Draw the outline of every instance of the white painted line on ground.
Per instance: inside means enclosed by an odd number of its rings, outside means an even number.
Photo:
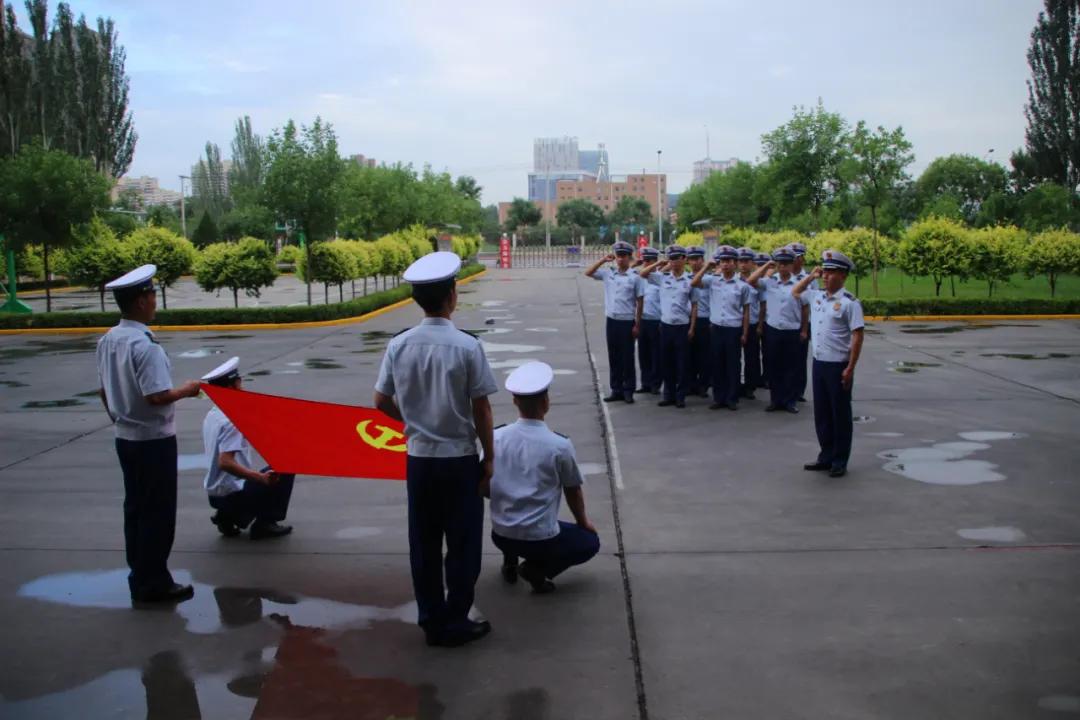
[[[607,404],[603,399],[603,392],[597,368],[595,355],[590,353],[591,363],[594,375],[595,385],[605,427],[605,434],[611,465],[612,474],[616,489],[623,490],[624,486],[614,432]]]

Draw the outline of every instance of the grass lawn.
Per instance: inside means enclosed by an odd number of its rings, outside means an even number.
[[[886,268],[879,276],[879,298],[887,299],[908,298],[935,298],[934,284],[931,278],[913,278],[903,275],[894,268]],[[1021,274],[1015,274],[1007,284],[995,283],[993,299],[1047,299],[1051,298],[1049,283],[1045,277],[1028,278]],[[983,299],[988,297],[987,282],[978,280],[963,281],[955,280],[956,298]],[[1080,276],[1064,275],[1058,277],[1055,297],[1059,299],[1080,299]],[[860,298],[872,297],[872,279],[868,276],[859,279],[857,291],[854,277],[848,279],[846,288]],[[940,297],[945,298],[952,297],[950,282],[947,278],[942,284]]]

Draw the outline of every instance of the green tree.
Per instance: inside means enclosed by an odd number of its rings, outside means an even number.
[[[942,197],[947,197],[949,203],[954,203],[961,219],[969,225],[977,225],[983,203],[996,192],[1005,192],[1008,187],[1008,178],[1006,170],[998,164],[990,163],[969,155],[955,154],[935,159],[920,176],[916,182],[916,188],[923,210],[922,216],[927,217],[934,214],[943,215]]]
[[[1024,108],[1028,124],[1025,135],[1027,151],[1034,163],[1038,177],[1054,181],[1074,192],[1080,183],[1080,4],[1073,0],[1045,0],[1045,12],[1040,12],[1032,33],[1027,58],[1032,77],[1028,82],[1028,101]]]
[[[280,219],[295,221],[298,230],[304,234],[309,262],[311,245],[333,234],[342,204],[341,180],[345,172],[346,164],[339,155],[336,136],[331,125],[318,117],[311,126],[304,126],[299,130],[291,119],[283,129],[275,130],[267,142],[268,165],[264,185],[264,193],[267,203]],[[307,282],[307,301],[311,305],[311,286]]]
[[[505,223],[505,228],[507,232],[512,232],[522,227],[530,227],[538,225],[542,221],[543,217],[540,208],[530,201],[522,198],[515,197],[512,201],[507,213],[507,219]]]
[[[209,212],[204,212],[192,235],[192,241],[196,247],[203,248],[215,243],[219,241],[219,231],[214,221]]]
[[[1034,236],[1023,249],[1023,269],[1028,276],[1046,275],[1051,291],[1051,297],[1055,297],[1057,281],[1060,275],[1068,273],[1076,274],[1080,273],[1080,236],[1065,229],[1045,230]]]
[[[324,284],[324,302],[328,303],[328,287],[335,284],[339,290],[339,301],[343,301],[343,284],[358,277],[359,271],[354,254],[348,247],[348,241],[335,240],[317,244],[312,248],[309,257],[302,256],[296,267],[297,275],[308,282],[320,282]],[[310,265],[307,263],[310,256]]]
[[[388,235],[380,238],[373,243],[381,259],[380,268],[380,273],[383,277],[383,284],[385,290],[387,277],[397,277],[412,263],[412,254],[407,245],[397,237],[393,235]]]
[[[972,277],[986,281],[988,286],[988,297],[992,297],[996,282],[1007,283],[1012,275],[1019,269],[1021,256],[1028,239],[1028,234],[1013,226],[992,226],[970,232],[968,238]]]
[[[201,251],[195,265],[196,282],[205,290],[212,292],[223,288],[231,291],[234,299],[234,307],[238,307],[238,294],[242,289],[248,297],[259,297],[261,288],[271,286],[278,275],[274,256],[265,242],[256,238],[242,238],[238,243],[216,243],[208,246]]]
[[[914,159],[911,149],[911,144],[905,137],[901,126],[891,131],[880,126],[872,132],[864,121],[859,121],[850,139],[854,179],[859,188],[858,197],[861,204],[869,208],[871,220],[873,255],[871,266],[873,295],[878,296],[878,274],[880,262],[880,251],[878,245],[878,211],[894,194],[898,184],[907,178],[905,169]]]
[[[97,210],[107,205],[110,184],[89,161],[76,158],[60,150],[46,150],[39,143],[23,147],[16,157],[0,161],[0,232],[17,249],[29,244],[41,245],[45,277],[47,311],[51,311],[49,250],[71,245],[75,239],[71,230],[90,221]]]
[[[22,145],[22,139],[28,132],[26,126],[29,104],[31,68],[29,47],[26,38],[18,27],[13,6],[5,3],[0,3],[4,15],[0,20],[0,123],[2,156],[13,157]]]
[[[604,223],[604,213],[600,207],[585,199],[574,199],[563,203],[559,206],[556,215],[556,221],[560,227],[567,227],[575,231],[594,231]]]
[[[229,211],[221,218],[220,225],[221,237],[225,240],[234,240],[247,236],[256,237],[267,241],[274,237],[276,223],[273,212],[265,207],[254,203],[235,207]]]
[[[458,177],[455,183],[455,188],[457,192],[465,198],[479,202],[481,197],[482,187],[477,183],[476,179],[470,176],[464,175]]]
[[[120,212],[110,209],[105,209],[99,213],[103,220],[112,230],[118,238],[122,239],[141,226],[141,224],[137,216],[126,212]]]
[[[901,270],[911,276],[930,276],[935,284],[935,296],[940,296],[940,288],[944,279],[959,275],[963,276],[969,272],[970,264],[967,253],[968,247],[966,236],[967,231],[960,223],[944,218],[932,217],[915,223],[905,231],[897,248],[895,261]]]
[[[209,215],[215,220],[221,218],[224,213],[231,209],[231,203],[226,190],[226,176],[219,146],[207,141],[205,148],[205,156],[199,159],[191,178],[194,192],[196,208],[205,215]]]
[[[860,280],[872,274],[875,257],[880,261],[886,254],[883,250],[890,241],[888,237],[883,238],[868,228],[854,228],[850,230],[830,230],[817,234],[808,244],[807,260],[809,264],[817,265],[822,252],[829,249],[841,251],[853,261],[854,267],[849,276],[855,278],[855,294],[860,296]]]
[[[265,145],[261,137],[253,131],[250,117],[246,115],[236,121],[234,136],[231,146],[232,158],[232,165],[228,173],[230,194],[237,208],[246,208],[258,202],[263,184],[266,158]]]
[[[1048,229],[1069,226],[1074,216],[1073,210],[1075,198],[1064,186],[1051,182],[1044,182],[1036,186],[1023,195],[1018,204],[1017,213],[1020,224],[1028,231],[1037,232]]]
[[[653,224],[652,208],[648,201],[641,198],[629,196],[622,196],[607,218],[607,224],[614,228],[621,228],[629,226],[638,226],[647,227]]]
[[[762,148],[768,160],[766,170],[772,190],[774,209],[782,218],[793,217],[806,213],[817,219],[823,208],[843,192],[847,184],[843,171],[848,155],[848,124],[839,114],[827,112],[819,99],[817,106],[808,111],[801,106],[794,108],[794,116],[790,121],[762,137]]]
[[[75,231],[75,245],[58,253],[56,259],[56,269],[73,283],[98,289],[101,310],[105,312],[105,284],[131,270],[135,265],[128,245],[120,242],[110,228],[99,218],[95,218]]]
[[[137,230],[128,236],[126,240],[136,265],[153,264],[157,266],[156,278],[161,290],[163,307],[167,309],[167,289],[193,268],[197,255],[194,245],[177,233],[161,227],[150,226]]]
[[[169,230],[177,234],[181,234],[182,230],[182,226],[179,214],[172,206],[165,204],[150,206],[147,211],[146,221],[149,226],[161,227]]]

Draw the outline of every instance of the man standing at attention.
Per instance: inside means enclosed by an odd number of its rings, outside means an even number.
[[[853,426],[851,402],[855,368],[860,355],[864,336],[864,320],[861,305],[855,297],[844,289],[847,274],[853,269],[853,263],[847,256],[837,250],[825,250],[822,256],[822,265],[797,283],[792,293],[796,297],[805,294],[811,295],[813,362],[814,419],[820,450],[817,460],[804,466],[808,471],[828,471],[831,478],[845,475],[852,444]],[[823,283],[823,289],[811,292],[808,287],[819,276]]]
[[[636,385],[634,343],[639,334],[640,328],[638,321],[644,288],[637,275],[630,268],[634,248],[628,243],[619,240],[613,246],[613,253],[603,257],[585,271],[586,276],[603,282],[606,320],[606,341],[609,361],[610,393],[604,398],[604,402],[623,401],[633,404]],[[600,266],[613,261],[617,264],[614,269]]]
[[[156,314],[155,265],[144,265],[107,284],[121,310],[121,321],[98,341],[96,355],[100,384],[99,395],[115,425],[115,445],[124,479],[124,533],[130,595],[133,603],[174,603],[190,599],[194,593],[192,586],[175,583],[166,565],[174,541],[177,503],[177,449],[173,404],[180,399],[198,396],[200,384],[190,380],[178,388],[173,388],[170,360],[148,326]]]
[[[419,259],[404,272],[403,279],[412,284],[412,297],[426,314],[421,324],[394,337],[387,346],[375,387],[374,404],[380,411],[404,423],[407,440],[406,474],[411,571],[418,608],[418,621],[429,645],[453,647],[477,640],[490,632],[491,624],[468,619],[481,564],[484,505],[482,498],[488,496],[494,458],[492,411],[488,397],[498,389],[479,339],[455,327],[450,318],[457,305],[456,277],[462,261],[452,252],[434,252]],[[444,588],[442,547],[445,537],[446,548]],[[476,452],[478,439],[484,453],[482,462]]]

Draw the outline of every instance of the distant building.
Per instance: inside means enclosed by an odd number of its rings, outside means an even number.
[[[608,180],[610,164],[604,143],[599,144],[597,150],[580,151],[577,137],[564,137],[560,138],[534,138],[534,169],[528,176],[528,199],[536,202],[554,199],[558,181]]]
[[[117,201],[121,193],[132,192],[140,209],[158,205],[172,205],[180,202],[181,192],[160,188],[158,177],[142,176],[140,177],[123,177],[118,180],[112,189],[111,198],[113,202]]]
[[[716,172],[725,172],[731,169],[737,165],[739,160],[733,157],[727,160],[713,160],[708,157],[693,163],[693,177],[692,184],[697,184],[704,181],[708,176]]]
[[[557,182],[556,206],[573,199],[584,199],[597,205],[606,213],[610,213],[624,196],[643,199],[649,203],[653,215],[657,216],[658,186],[659,186],[660,213],[666,214],[668,210],[668,200],[666,174],[645,173],[628,175],[622,178],[614,177],[606,181],[601,181],[591,178],[580,180],[561,180]]]
[[[373,168],[378,166],[374,158],[368,158],[361,154],[354,154],[349,156],[349,160],[362,167],[369,167]]]

